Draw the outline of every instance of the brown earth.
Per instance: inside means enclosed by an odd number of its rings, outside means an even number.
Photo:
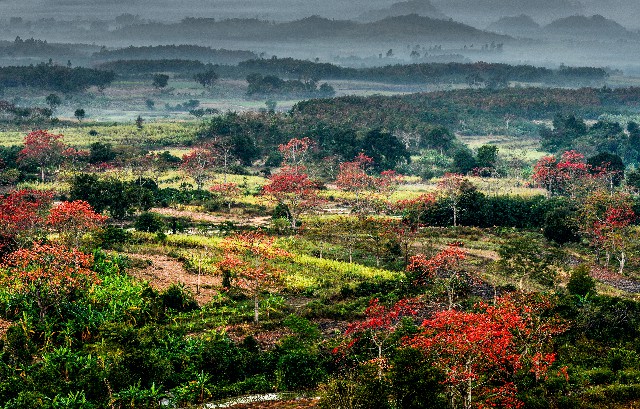
[[[237,225],[246,226],[264,227],[269,225],[271,218],[272,217],[268,216],[240,217],[242,216],[231,214],[222,216],[209,214],[205,213],[185,210],[180,210],[169,208],[153,208],[149,211],[170,217],[186,218],[195,221],[214,223],[232,222]]]
[[[283,401],[279,401],[259,402],[247,404],[241,404],[230,406],[230,408],[239,409],[313,409],[318,407],[318,399],[294,399],[296,400]]]
[[[210,301],[218,293],[218,289],[221,285],[221,281],[220,277],[202,274],[199,278],[197,274],[191,273],[185,270],[181,262],[167,256],[161,255],[130,254],[130,256],[146,261],[150,264],[146,268],[132,269],[129,274],[139,279],[149,282],[152,288],[162,291],[165,290],[173,284],[181,283],[193,293],[195,298],[199,305],[203,305]]]

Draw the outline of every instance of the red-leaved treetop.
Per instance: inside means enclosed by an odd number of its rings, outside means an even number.
[[[191,177],[195,182],[198,190],[202,190],[204,186],[204,183],[212,177],[213,169],[217,162],[217,155],[215,149],[211,146],[207,145],[203,145],[200,147],[195,148],[183,156],[182,160],[181,169]]]
[[[18,250],[8,255],[2,268],[5,272],[0,281],[13,292],[25,295],[36,302],[40,317],[43,318],[64,299],[72,295],[74,291],[86,289],[94,283],[100,282],[97,276],[91,269],[93,262],[93,257],[73,249],[68,249],[62,246],[41,244],[35,243],[32,248]]]
[[[291,254],[274,246],[275,239],[259,232],[248,232],[227,237],[222,243],[223,258],[217,265],[218,269],[224,273],[234,275],[236,286],[254,300],[254,321],[257,325],[259,321],[259,299],[263,292],[267,292],[276,288],[280,282],[281,270],[273,265],[274,260],[290,258]]]
[[[279,145],[278,149],[281,153],[283,157],[283,163],[287,166],[296,167],[304,165],[308,151],[316,143],[307,137],[301,139],[293,138],[286,144]]]
[[[568,195],[575,196],[580,190],[588,192],[596,188],[598,184],[605,184],[609,185],[616,172],[610,170],[605,166],[591,167],[585,160],[584,155],[574,151],[567,151],[562,154],[560,160],[553,156],[546,156],[540,159],[534,167],[534,172],[532,176],[533,181],[539,186],[547,190],[551,196],[556,195]]]
[[[451,243],[446,248],[430,258],[428,258],[422,254],[410,257],[406,270],[410,273],[416,284],[423,285],[437,278],[446,291],[448,303],[448,309],[452,310],[455,305],[456,294],[461,285],[464,284],[465,277],[462,273],[460,266],[461,262],[466,258],[466,253],[461,248],[459,243]]]
[[[420,334],[404,340],[407,345],[424,351],[445,375],[445,383],[453,408],[462,407],[466,409],[494,407],[509,408],[522,408],[524,403],[517,399],[517,387],[514,383],[514,375],[519,374],[533,374],[536,382],[542,381],[556,358],[553,348],[553,337],[565,330],[566,326],[553,319],[543,318],[543,312],[551,308],[548,299],[529,300],[511,296],[498,299],[495,305],[479,303],[473,312],[451,310],[441,311],[423,322]]]
[[[230,212],[233,200],[241,195],[241,191],[237,184],[230,182],[226,183],[217,183],[211,186],[209,189],[214,195],[226,203]]]
[[[304,212],[316,207],[322,202],[318,195],[319,188],[318,183],[310,179],[304,166],[285,166],[277,173],[270,176],[268,185],[263,186],[263,194],[272,198],[276,202],[285,205],[288,209],[291,220],[291,228],[295,229],[300,216]]]
[[[25,164],[27,165],[34,164],[39,167],[41,175],[41,182],[45,181],[46,174],[49,170],[62,164],[66,156],[71,153],[62,141],[63,135],[50,133],[45,130],[38,130],[32,132],[25,136],[24,141],[24,148],[19,152],[18,161],[21,165]]]
[[[618,273],[622,274],[626,261],[626,253],[629,246],[631,237],[630,226],[636,219],[636,215],[633,209],[633,200],[627,193],[619,193],[611,194],[601,189],[595,191],[587,197],[580,211],[580,223],[583,231],[590,240],[591,244],[599,251],[605,251],[605,266],[608,267],[612,254],[617,258],[619,265]]]
[[[384,356],[384,351],[392,346],[390,342],[403,317],[415,316],[419,307],[419,302],[415,299],[402,299],[389,308],[381,304],[380,305],[378,298],[371,299],[369,305],[365,311],[365,316],[364,320],[353,322],[347,328],[345,335],[352,337],[351,342],[347,345],[347,349],[351,347],[360,339],[365,339],[369,341],[373,344],[375,352],[375,357],[372,361],[378,366],[378,377],[381,378],[383,369],[388,365]],[[339,348],[335,348],[334,353],[339,352]]]
[[[31,242],[33,237],[44,225],[46,214],[52,203],[53,197],[52,192],[27,189],[14,191],[0,197],[0,251],[16,246],[21,247],[26,244]]]
[[[404,176],[392,170],[387,170],[380,173],[380,175],[371,175],[366,171],[373,163],[373,159],[361,152],[352,162],[344,162],[339,165],[340,170],[336,178],[336,185],[342,190],[353,193],[355,197],[352,203],[353,211],[357,213],[360,217],[364,217],[372,208],[381,207],[377,205],[382,205],[388,208],[394,207],[388,203],[390,198],[404,180]]]
[[[418,282],[425,282],[439,276],[446,276],[455,273],[461,261],[466,258],[466,254],[458,244],[454,243],[449,245],[443,250],[438,253],[433,257],[429,258],[422,254],[410,257],[407,271],[414,273]]]
[[[85,201],[78,200],[70,202],[65,201],[52,208],[47,218],[46,223],[51,229],[59,233],[66,245],[76,247],[79,245],[79,241],[83,234],[96,229],[107,220],[107,217],[99,214],[94,211],[90,204]]]

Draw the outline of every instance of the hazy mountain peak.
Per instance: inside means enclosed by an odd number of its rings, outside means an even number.
[[[358,20],[365,21],[374,21],[381,20],[388,17],[393,17],[412,14],[434,18],[441,19],[447,18],[448,17],[432,4],[430,0],[408,0],[405,1],[394,3],[388,8],[372,10],[364,13],[358,17]]]

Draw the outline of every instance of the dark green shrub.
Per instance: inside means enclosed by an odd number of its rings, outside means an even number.
[[[277,368],[280,386],[288,390],[294,390],[315,388],[317,384],[325,379],[327,375],[317,355],[303,350],[290,351],[280,357],[278,361]]]
[[[107,226],[97,233],[96,234],[99,244],[103,248],[108,249],[112,249],[116,247],[120,247],[122,244],[126,244],[131,238],[131,233],[121,228],[114,226]]]
[[[596,290],[595,284],[595,280],[590,276],[590,268],[586,265],[580,265],[574,269],[571,273],[570,279],[567,285],[567,289],[571,295],[585,296],[588,294],[595,294]]]
[[[141,231],[154,233],[163,230],[165,226],[163,221],[161,217],[155,213],[149,212],[144,212],[139,215],[135,222],[134,226],[137,230]]]
[[[173,284],[166,290],[160,294],[160,296],[164,308],[181,312],[186,312],[195,310],[199,308],[198,305],[190,291],[180,284]]]
[[[555,208],[546,213],[544,217],[543,234],[546,239],[561,244],[580,241],[579,231],[579,227],[575,219],[575,213],[566,207],[558,207],[560,208]]]
[[[344,376],[331,379],[321,390],[321,397],[319,403],[319,407],[323,409],[343,408],[348,409],[383,409],[392,407],[389,401],[390,391],[390,386],[385,380],[377,378],[377,369],[371,365],[366,365],[361,368]]]

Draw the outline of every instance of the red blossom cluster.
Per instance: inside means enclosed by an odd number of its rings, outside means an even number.
[[[258,324],[259,298],[262,293],[272,288],[279,282],[281,271],[272,264],[274,260],[292,257],[290,253],[274,246],[275,239],[260,232],[249,232],[236,234],[225,239],[221,245],[223,252],[222,260],[216,264],[220,272],[235,275],[235,286],[254,299],[254,322]]]
[[[457,268],[460,262],[466,258],[466,253],[460,247],[459,243],[454,243],[432,257],[428,258],[422,254],[415,255],[409,258],[409,263],[406,270],[417,275],[417,280],[421,282],[427,281],[441,275],[450,274]]]
[[[279,145],[278,149],[283,156],[283,160],[284,164],[294,167],[301,166],[304,164],[308,150],[316,144],[308,136],[301,139],[293,138],[286,144]]]
[[[520,300],[517,295],[497,299],[495,306],[480,302],[473,312],[450,310],[437,312],[433,317],[424,321],[420,333],[405,340],[406,345],[423,350],[433,358],[435,366],[442,370],[446,376],[444,383],[453,397],[463,401],[463,407],[494,407],[519,408],[524,405],[516,397],[517,389],[512,380],[516,373],[534,373],[536,380],[544,379],[557,356],[550,350],[552,337],[566,330],[566,326],[554,320],[542,318],[542,313],[551,306],[547,299],[533,300]]]
[[[3,283],[14,291],[32,297],[36,302],[40,311],[40,316],[44,317],[51,307],[55,305],[62,298],[67,297],[77,290],[84,289],[95,283],[100,283],[96,273],[91,270],[93,262],[93,256],[63,246],[34,243],[31,248],[18,250],[8,255],[2,267],[10,274],[4,275]]]
[[[606,164],[594,167],[586,163],[584,155],[572,150],[564,152],[559,160],[554,156],[546,156],[540,159],[534,167],[534,172],[532,176],[533,181],[539,186],[544,188],[552,195],[568,193],[571,189],[575,185],[588,180],[605,180],[613,178],[617,172],[609,169]]]
[[[310,179],[304,166],[284,166],[281,171],[269,177],[269,183],[263,187],[263,194],[270,196],[278,203],[284,204],[287,208],[291,217],[291,227],[296,228],[297,222],[302,212],[315,208],[323,201],[318,197],[319,183]]]
[[[52,192],[27,189],[14,191],[0,197],[0,250],[4,247],[18,244],[22,239],[30,236],[37,230],[43,227],[46,219],[46,212],[50,208],[53,198]]]

